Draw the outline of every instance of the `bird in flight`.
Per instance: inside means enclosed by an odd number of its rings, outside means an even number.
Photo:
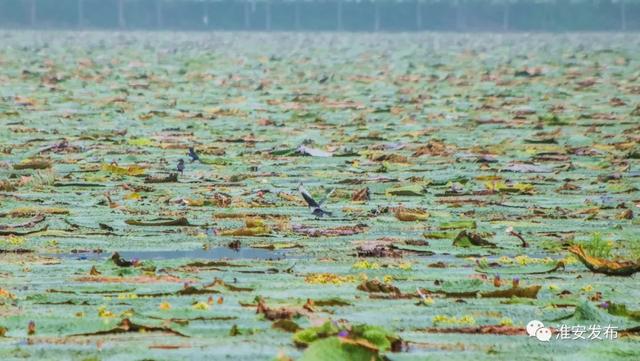
[[[193,147],[189,147],[189,151],[188,156],[191,158],[191,162],[197,161],[201,160],[200,159],[198,155]]]
[[[182,174],[183,174],[185,167],[183,158],[182,160],[181,158],[178,162],[176,169]]]
[[[299,190],[302,196],[310,208],[314,208],[312,214],[317,217],[321,217],[325,215],[331,215],[331,212],[325,211],[321,207],[328,199],[333,193],[336,189],[333,189],[322,198],[319,202],[315,201],[311,195],[307,191],[301,183],[299,185]]]

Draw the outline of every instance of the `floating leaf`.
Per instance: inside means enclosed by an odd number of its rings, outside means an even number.
[[[540,274],[551,273],[556,271],[562,268],[563,270],[565,267],[564,262],[560,261],[554,265],[538,264],[519,266],[506,267],[492,268],[484,266],[480,266],[476,268],[476,271],[482,273],[494,273],[498,272],[501,274]]]
[[[637,272],[640,272],[640,263],[631,261],[616,261],[588,256],[580,245],[572,245],[568,250],[575,255],[587,268],[593,272],[614,276],[630,276]]]
[[[140,226],[192,226],[185,217],[180,218],[171,220],[167,220],[149,221],[150,222],[129,219],[124,222],[129,225]]]
[[[257,248],[273,250],[289,249],[298,248],[303,248],[303,246],[299,244],[293,243],[261,243],[257,244],[252,244],[251,247],[253,248]]]
[[[245,221],[245,227],[231,230],[224,230],[220,232],[220,235],[225,236],[262,236],[267,235],[271,233],[270,227],[266,225],[263,221],[257,218],[246,218]]]
[[[160,332],[182,337],[188,337],[188,336],[172,329],[167,327],[163,327],[149,326],[138,324],[131,322],[128,318],[124,318],[118,325],[117,327],[108,330],[92,332],[93,333],[85,333],[73,335],[74,336],[94,336],[105,335],[118,334],[129,333],[152,332]]]
[[[384,192],[388,195],[399,196],[423,196],[426,192],[425,186],[419,185],[411,185],[407,186],[389,188]]]
[[[423,221],[429,218],[429,214],[425,211],[417,209],[418,210],[410,209],[398,208],[395,212],[395,216],[398,220],[406,222]]]
[[[365,280],[361,284],[357,286],[357,289],[363,291],[371,293],[392,293],[397,295],[401,294],[400,290],[396,287],[390,284],[383,283],[377,280]]]
[[[463,229],[476,229],[477,225],[475,221],[473,220],[466,220],[464,221],[453,221],[449,222],[441,223],[439,227],[442,230]]]
[[[480,296],[484,298],[510,298],[514,297],[535,299],[541,287],[540,285],[533,285],[526,287],[515,287],[503,290],[490,291],[484,292],[480,292]]]
[[[480,234],[472,232],[466,230],[462,230],[456,237],[453,241],[453,246],[462,247],[480,246],[481,247],[490,247],[495,248],[496,244],[490,242],[483,238]]]
[[[44,169],[51,168],[52,164],[51,165],[51,161],[44,159],[26,159],[18,163],[13,165],[13,168],[17,170],[32,169]]]
[[[331,337],[313,343],[304,353],[299,361],[312,361],[333,360],[356,361],[383,361],[377,353],[368,348],[341,342],[337,337]]]
[[[274,328],[282,330],[286,332],[294,333],[301,329],[299,325],[293,321],[286,319],[276,320],[272,325],[272,328]]]

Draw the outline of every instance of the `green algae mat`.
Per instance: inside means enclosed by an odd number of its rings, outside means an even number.
[[[640,160],[640,38],[634,34],[481,34],[279,34],[84,33],[0,32],[0,358],[4,360],[541,360],[638,360],[640,356]],[[301,183],[313,202],[326,200],[316,212],[300,194]]]

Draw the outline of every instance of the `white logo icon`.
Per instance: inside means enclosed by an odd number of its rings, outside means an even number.
[[[551,329],[544,327],[544,325],[541,321],[537,320],[532,320],[527,324],[526,328],[527,334],[531,337],[536,337],[540,341],[544,342],[548,342],[551,338]]]
[[[532,320],[527,324],[526,329],[527,333],[530,337],[534,337],[536,333],[536,332],[539,328],[543,328],[544,326],[542,322],[538,320]]]
[[[548,342],[551,338],[551,332],[549,328],[543,327],[537,330],[535,335],[538,340],[544,342]]]

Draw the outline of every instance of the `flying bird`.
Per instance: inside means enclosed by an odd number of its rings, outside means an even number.
[[[185,167],[183,158],[182,160],[181,158],[178,162],[176,169],[182,174],[183,174]]]
[[[325,195],[323,199],[318,202],[316,202],[313,198],[307,191],[301,183],[299,185],[299,190],[302,196],[310,208],[314,209],[313,210],[312,214],[317,217],[321,217],[325,215],[331,215],[331,212],[325,211],[321,207],[328,199],[333,193],[336,189],[333,189]]]
[[[189,147],[189,151],[188,155],[191,159],[191,162],[197,161],[201,160],[200,159],[198,155],[193,147]]]

